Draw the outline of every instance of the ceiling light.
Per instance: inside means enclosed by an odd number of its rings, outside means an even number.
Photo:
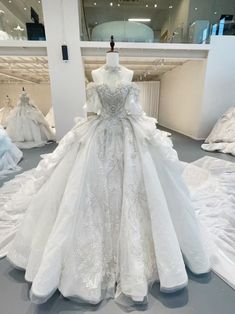
[[[133,22],[149,22],[152,20],[149,18],[129,18],[128,21]]]
[[[95,7],[97,4],[96,2],[93,3]]]
[[[170,4],[169,9],[172,9],[174,7],[171,5]]]
[[[120,4],[116,5],[119,7],[120,7]]]
[[[217,12],[214,12],[214,15],[217,15]]]
[[[113,4],[114,3],[110,2],[110,6],[113,6]]]
[[[14,28],[14,30],[19,31],[24,31],[24,28],[21,28],[21,27],[18,23],[17,27]]]
[[[157,8],[157,4],[154,4],[154,7]]]
[[[146,4],[146,8],[148,8],[148,4]]]
[[[24,7],[25,12],[27,9],[27,7]]]
[[[198,9],[196,6],[195,8],[196,12]]]
[[[13,1],[9,0],[9,3],[13,3],[11,2]]]
[[[41,2],[42,1],[38,0],[39,5]]]

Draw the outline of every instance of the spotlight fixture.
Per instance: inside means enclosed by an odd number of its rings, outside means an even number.
[[[14,30],[18,31],[22,31],[20,32],[24,31],[24,27],[23,29],[18,23],[17,27],[14,27]]]
[[[128,21],[133,22],[149,22],[152,20],[149,18],[129,18]]]
[[[172,9],[173,7],[173,5],[171,5],[170,4],[169,9]]]
[[[146,4],[146,8],[148,8],[148,4]]]
[[[195,7],[195,11],[199,10],[197,9],[199,8]]]
[[[12,1],[10,0],[7,2],[12,3]]]
[[[24,7],[25,12],[27,9],[27,7]]]
[[[120,7],[120,6],[119,2],[117,6]]]
[[[113,6],[113,4],[114,3],[110,2],[110,6]]]
[[[92,4],[95,6],[98,4],[95,2]]]
[[[217,12],[214,12],[214,15],[217,15]]]
[[[154,7],[157,8],[157,4],[154,4]]]

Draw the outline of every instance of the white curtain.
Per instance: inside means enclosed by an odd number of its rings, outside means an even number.
[[[136,82],[136,83],[140,89],[140,102],[143,108],[147,115],[153,117],[157,119],[158,117],[159,98],[160,92],[160,81],[147,81],[145,82]]]

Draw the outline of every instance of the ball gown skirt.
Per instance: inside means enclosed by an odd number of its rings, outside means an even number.
[[[22,158],[23,154],[22,153],[11,141],[7,134],[1,126],[0,127],[0,178],[10,173],[15,171],[19,171],[21,168],[17,165]]]
[[[117,298],[121,293],[141,303],[148,293],[148,289],[154,281],[160,281],[161,290],[165,292],[173,292],[186,286],[188,281],[185,265],[195,274],[202,274],[210,271],[210,264],[206,242],[200,227],[182,175],[185,165],[180,163],[169,139],[155,127],[155,120],[144,115],[138,102],[138,90],[134,84],[121,84],[112,89],[106,85],[92,83],[87,88],[87,109],[98,114],[81,121],[63,138],[55,151],[51,154],[44,156],[37,168],[26,172],[4,185],[0,192],[0,256],[6,256],[17,267],[25,270],[25,279],[32,283],[30,297],[35,304],[44,302],[58,289],[66,297],[95,304],[106,298]]]
[[[18,104],[11,112],[8,118],[7,125],[7,132],[12,140],[19,148],[26,149],[43,146],[49,141],[54,141],[55,137],[50,128],[45,118],[38,108],[33,105],[25,103],[26,104]]]
[[[203,150],[210,151],[220,151],[218,152],[233,154],[231,155],[235,156],[235,107],[230,107],[222,116],[217,122],[213,128],[211,132],[205,141],[205,143],[201,146]]]

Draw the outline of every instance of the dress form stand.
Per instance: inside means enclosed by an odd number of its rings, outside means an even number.
[[[115,50],[114,49],[115,44],[113,40],[113,36],[111,36],[111,40],[110,44],[111,50],[106,53],[106,64],[103,66],[97,69],[92,71],[92,77],[94,82],[100,84],[106,84],[111,86],[115,86],[118,83],[124,82],[123,83],[131,82],[133,77],[133,71],[126,68],[120,65],[119,60],[119,52]]]

